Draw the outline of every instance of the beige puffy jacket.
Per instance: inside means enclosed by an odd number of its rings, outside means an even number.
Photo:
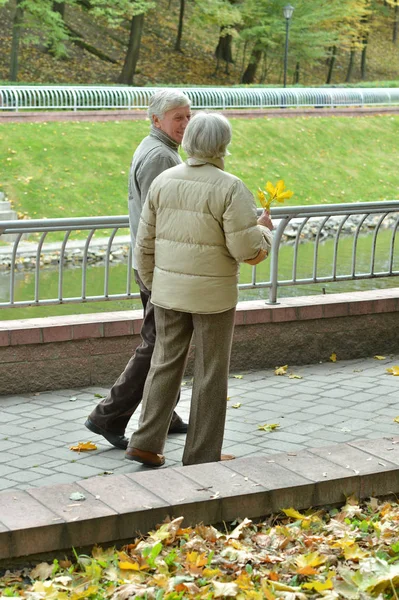
[[[272,237],[270,230],[257,224],[256,204],[251,193],[239,178],[224,171],[222,159],[201,159],[190,158],[187,162],[167,170],[158,176],[150,186],[139,224],[135,249],[135,261],[142,281],[152,292],[151,299],[153,304],[172,310],[195,313],[217,313],[231,309],[237,304],[238,263],[259,256],[259,261],[270,250]]]

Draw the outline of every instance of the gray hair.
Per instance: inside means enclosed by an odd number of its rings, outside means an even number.
[[[227,147],[231,140],[232,134],[232,129],[228,120],[221,113],[201,111],[196,114],[190,121],[186,128],[182,142],[182,147],[189,157],[204,158],[222,158],[228,154]]]
[[[171,110],[181,107],[190,106],[192,101],[181,91],[173,89],[165,89],[155,92],[149,101],[148,111],[148,115],[151,121],[153,120],[153,116],[157,116],[159,119],[163,119],[165,113]]]

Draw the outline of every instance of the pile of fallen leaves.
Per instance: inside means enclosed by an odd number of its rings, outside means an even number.
[[[157,530],[119,550],[94,548],[91,556],[75,554],[76,561],[58,560],[13,572],[7,571],[0,579],[0,596],[5,597],[54,600],[112,599],[119,600],[138,598],[161,600],[229,598],[240,600],[304,599],[311,598],[365,600],[370,598],[399,600],[399,503],[391,501],[381,502],[374,498],[360,505],[354,498],[349,498],[341,510],[335,508],[302,514],[291,508],[283,511],[284,515],[256,524],[246,518],[229,531],[222,532],[212,526],[182,527],[183,516],[161,525]]]

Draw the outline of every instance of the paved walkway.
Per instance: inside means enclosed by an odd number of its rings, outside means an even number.
[[[272,370],[231,374],[229,382],[229,394],[224,446],[223,450],[240,458],[285,452],[294,454],[302,450],[365,439],[391,438],[399,435],[399,424],[392,420],[399,415],[399,378],[387,373],[386,368],[399,364],[399,356],[390,356],[383,360],[367,359],[293,367],[289,366],[285,376],[276,376]],[[0,492],[15,489],[21,490],[62,483],[68,483],[102,474],[121,474],[142,471],[143,467],[124,459],[124,452],[111,447],[101,437],[90,433],[83,424],[91,409],[108,390],[90,387],[81,389],[52,391],[18,396],[0,397]],[[185,435],[169,436],[165,451],[167,467],[180,465]],[[186,419],[189,412],[190,380],[183,385],[179,413]],[[77,453],[69,449],[76,442],[90,440],[97,444],[97,451]],[[259,429],[260,425],[278,423],[280,427],[270,432]],[[138,414],[131,421],[128,433],[133,431],[137,423]],[[301,378],[290,378],[290,374]]]

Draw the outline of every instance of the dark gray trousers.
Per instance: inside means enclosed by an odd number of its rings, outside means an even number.
[[[135,280],[139,287],[144,313],[144,317],[141,332],[142,341],[129,361],[124,370],[110,390],[106,398],[100,402],[92,412],[89,417],[95,424],[110,432],[117,434],[123,434],[131,417],[142,400],[145,383],[150,367],[156,339],[156,331],[154,311],[154,307],[151,302],[151,293],[145,286],[135,269]],[[175,397],[175,406],[179,399],[180,391],[179,389]],[[177,414],[173,412],[173,421],[180,420]]]

